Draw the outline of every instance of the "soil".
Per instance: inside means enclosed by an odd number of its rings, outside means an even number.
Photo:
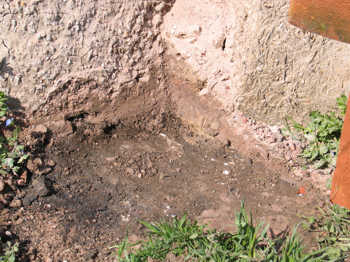
[[[69,136],[53,140],[42,151],[38,151],[37,156],[44,163],[50,164],[52,171],[45,175],[33,176],[31,186],[26,188],[22,200],[24,207],[17,209],[13,208],[2,210],[2,234],[5,238],[19,240],[22,253],[20,261],[114,261],[113,254],[115,250],[110,248],[127,235],[136,240],[144,236],[144,228],[140,225],[139,220],[154,222],[186,214],[192,219],[196,219],[220,230],[234,231],[234,213],[239,209],[241,201],[245,201],[247,209],[251,211],[255,219],[271,224],[273,234],[277,234],[300,222],[300,215],[310,215],[314,208],[322,204],[324,200],[321,194],[309,184],[305,182],[306,194],[298,195],[298,183],[283,178],[288,176],[286,168],[273,169],[260,158],[243,156],[236,148],[235,144],[224,144],[208,137],[196,135],[178,120],[170,117],[167,122],[151,132],[122,125],[118,125],[106,127],[97,135],[95,130],[84,124],[83,119],[75,120],[76,130]]]

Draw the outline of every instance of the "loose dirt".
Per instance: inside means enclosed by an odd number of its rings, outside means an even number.
[[[177,119],[171,119],[164,127],[152,132],[118,125],[107,127],[98,135],[90,135],[89,127],[81,124],[74,134],[64,138],[54,140],[38,155],[44,163],[50,163],[54,167],[52,172],[39,178],[33,177],[31,186],[27,188],[23,199],[24,207],[19,209],[7,209],[2,214],[2,235],[9,239],[16,239],[21,242],[22,261],[113,261],[113,249],[109,248],[128,235],[134,238],[143,238],[144,230],[139,221],[155,221],[166,220],[186,214],[191,218],[221,230],[234,231],[234,215],[243,200],[256,219],[270,224],[274,233],[278,233],[291,227],[300,221],[300,216],[312,213],[314,208],[322,203],[322,196],[309,184],[305,185],[308,194],[298,196],[296,183],[282,178],[287,176],[282,165],[280,170],[272,169],[259,158],[242,156],[235,148],[234,144],[222,144],[213,139],[193,134],[190,128],[184,126]]]

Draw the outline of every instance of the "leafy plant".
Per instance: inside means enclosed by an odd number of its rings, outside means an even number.
[[[6,115],[7,113],[8,107],[6,103],[7,99],[7,98],[3,92],[0,92],[0,117],[2,117]]]
[[[18,251],[18,245],[17,243],[13,245],[12,246],[10,242],[7,243],[7,248],[5,250],[5,254],[1,255],[0,258],[0,262],[15,262],[16,260],[16,254]]]
[[[29,156],[24,151],[24,146],[19,144],[18,141],[19,128],[15,127],[13,131],[11,136],[5,136],[3,128],[0,136],[0,174],[5,175],[9,172],[16,173],[20,170],[21,166]],[[0,91],[0,117],[5,118],[8,116],[8,107],[6,103],[7,99],[4,93]],[[3,124],[5,128],[10,129],[14,124],[13,118],[6,118]]]
[[[263,228],[261,223],[257,226],[253,226],[252,217],[248,216],[245,210],[243,201],[240,210],[236,216],[235,223],[237,228],[237,232],[232,234],[209,229],[189,220],[185,216],[180,219],[175,219],[171,222],[153,223],[141,222],[148,230],[148,239],[133,244],[128,242],[127,237],[121,243],[111,248],[116,248],[117,260],[121,262],[139,262],[148,261],[154,259],[158,261],[165,261],[169,255],[179,257],[185,261],[236,261],[240,262],[255,261],[292,262],[341,261],[343,260],[342,250],[336,247],[332,248],[325,247],[307,254],[303,252],[303,248],[301,242],[297,236],[297,228],[294,229],[290,237],[277,237],[273,239],[267,236],[268,226]]]
[[[314,111],[309,114],[310,122],[305,126],[295,122],[293,126],[298,132],[302,134],[302,139],[308,144],[300,155],[311,163],[315,163],[315,168],[334,167],[336,163],[336,158],[338,150],[339,141],[343,124],[343,119],[346,109],[346,103],[347,99],[344,94],[337,99],[337,105],[340,112],[337,114],[334,112],[323,114],[318,111]]]

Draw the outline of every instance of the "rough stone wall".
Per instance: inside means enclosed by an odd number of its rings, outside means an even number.
[[[200,95],[208,94],[214,96],[221,102],[226,111],[231,111],[238,109],[255,118],[270,123],[281,123],[285,116],[291,116],[295,119],[301,120],[312,110],[317,108],[323,111],[331,110],[335,103],[335,98],[344,92],[348,94],[350,90],[350,45],[326,39],[320,36],[303,32],[287,23],[288,0],[270,0],[266,1],[256,0],[249,1],[229,0],[177,0],[171,11],[166,15],[162,29],[163,35],[171,48],[172,55],[190,65],[194,72],[203,84],[200,88]]]
[[[108,111],[112,113],[107,118],[112,119],[116,111],[135,112],[143,107],[151,108],[158,100],[159,90],[166,90],[165,74],[163,67],[165,53],[187,63],[182,69],[190,72],[176,72],[178,77],[191,77],[197,81],[200,95],[213,95],[228,113],[238,109],[253,117],[269,123],[280,123],[285,116],[291,116],[298,120],[303,118],[310,110],[318,108],[325,111],[334,105],[336,97],[343,92],[350,93],[350,45],[341,43],[308,33],[303,32],[287,23],[288,0],[253,0],[249,1],[229,0],[68,0],[57,1],[29,0],[18,1],[3,0],[0,4],[0,88],[16,100],[28,117],[38,119],[44,116],[57,115],[59,111],[74,114]],[[121,105],[129,98],[138,96],[141,100],[131,100],[132,107]],[[165,49],[164,40],[168,43]]]
[[[160,55],[164,52],[159,29],[164,14],[170,9],[172,1],[148,0],[66,0],[53,1],[33,0],[19,1],[4,0],[0,2],[0,57],[1,61],[0,82],[0,87],[10,96],[18,99],[28,116],[32,116],[36,112],[35,117],[52,114],[64,110],[69,111],[80,110],[89,100],[98,100],[96,104],[105,104],[111,102],[123,92],[128,96],[125,90],[132,87],[139,93],[136,87],[155,78],[155,85],[160,86],[162,82],[162,75],[158,72],[162,62]]]

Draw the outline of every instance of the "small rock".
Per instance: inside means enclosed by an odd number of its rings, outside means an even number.
[[[134,170],[131,168],[126,168],[126,172],[127,174],[132,176],[133,174],[134,176]]]
[[[228,170],[224,170],[223,173],[225,175],[229,175],[230,173],[230,171]]]
[[[18,208],[22,206],[22,201],[18,199],[15,199],[11,201],[9,205],[11,208]]]

